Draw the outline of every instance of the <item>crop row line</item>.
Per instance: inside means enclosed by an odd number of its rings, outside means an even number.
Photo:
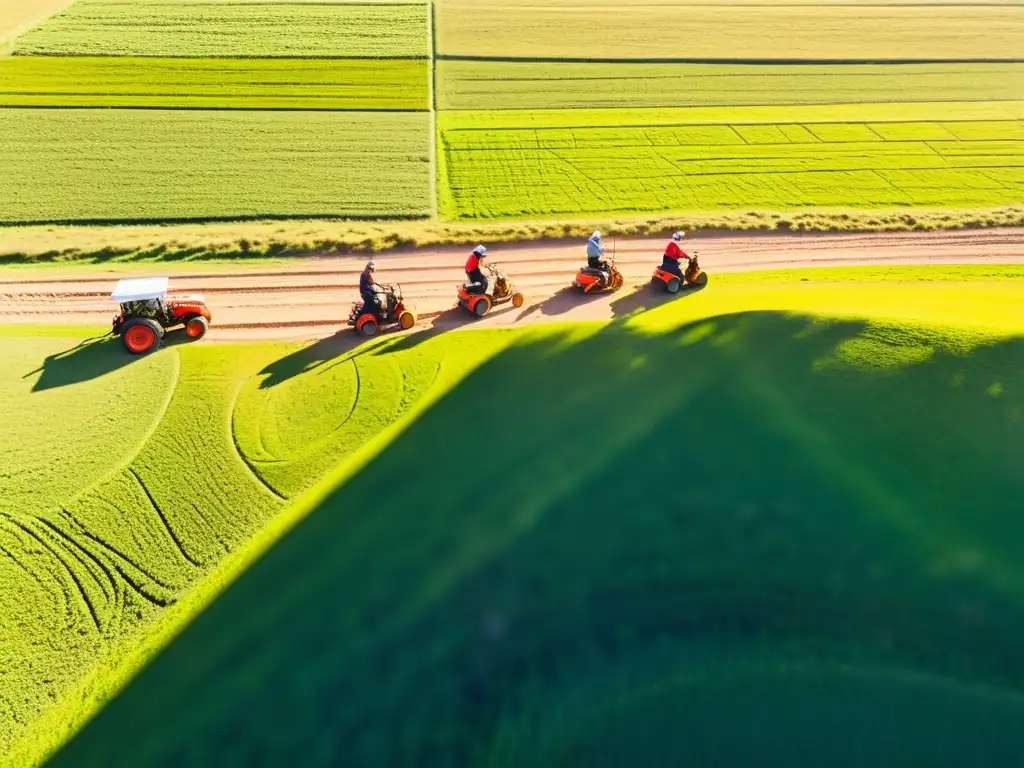
[[[591,64],[607,64],[624,65],[637,64],[656,65],[663,64],[781,66],[839,66],[862,65],[943,65],[966,64],[1024,64],[1024,58],[837,58],[833,59],[813,58],[794,59],[784,58],[727,58],[723,57],[699,58],[673,57],[641,58],[567,57],[544,57],[482,56],[438,53],[435,60],[444,61],[482,63]]]

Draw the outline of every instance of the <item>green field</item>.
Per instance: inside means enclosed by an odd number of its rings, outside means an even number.
[[[1016,100],[1024,93],[1024,64],[980,65],[976,64],[827,66],[792,65],[788,66],[736,65],[551,63],[441,60],[437,62],[438,106],[444,110],[509,110],[605,108],[628,108],[802,104],[948,102]]]
[[[214,109],[264,109],[421,111],[429,109],[428,90],[428,64],[427,60],[219,59],[189,59],[138,57],[12,57],[0,60],[0,106],[193,108]]]
[[[760,5],[653,3],[643,0],[616,3],[519,0],[440,0],[437,7],[437,52],[442,55],[494,58],[610,59],[813,60],[960,60],[1019,59],[1024,57],[1024,5],[934,6],[839,4]]]
[[[107,0],[78,0],[67,10],[28,32],[16,41],[14,53],[20,55],[188,56],[201,57],[276,57],[427,58],[428,52],[426,6],[422,3],[399,4],[347,3],[335,4],[313,3],[252,4],[204,3],[120,3]]]
[[[1009,764],[1024,745],[1017,723],[1024,714],[1024,617],[1019,514],[1024,408],[1018,375],[1023,355],[1019,269],[980,268],[825,272],[714,277],[714,288],[666,305],[625,295],[613,305],[619,321],[493,333],[458,333],[373,348],[375,354],[450,360],[471,340],[499,347],[430,407],[396,425],[382,442],[289,513],[297,526],[257,561],[56,758],[56,766],[279,764],[302,754],[305,764],[618,765],[640,753],[661,764],[748,765],[752,753],[772,764]],[[325,399],[317,376],[326,370],[345,393],[345,360],[324,362],[322,349],[298,364],[262,368],[268,382],[303,369],[283,398],[258,406],[275,414],[277,435],[301,434]],[[467,423],[495,429],[468,451],[437,449],[467,437]],[[134,734],[130,753],[117,735]]]
[[[9,753],[15,743],[51,739],[85,714],[81,702],[109,684],[110,669],[159,626],[158,620],[223,560],[232,556],[277,513],[330,470],[344,464],[376,435],[415,412],[424,396],[447,387],[494,350],[493,338],[473,334],[395,352],[384,350],[345,359],[343,337],[309,345],[231,345],[171,346],[138,362],[124,355],[117,341],[69,338],[67,329],[44,336],[9,327],[0,342],[0,616],[0,765],[25,765]]]
[[[771,122],[756,122],[758,117],[772,114],[771,109],[685,110],[627,110],[523,112],[457,113],[443,114],[440,131],[444,184],[441,201],[442,214],[458,219],[471,219],[622,214],[651,211],[707,211],[743,208],[786,210],[814,207],[982,207],[1014,204],[1024,193],[1024,124],[1019,119],[977,120],[971,104],[959,113],[952,104],[940,107],[947,120],[914,120],[914,111],[927,114],[929,106],[895,105],[905,117],[890,120],[863,118],[875,111],[865,107],[782,109]],[[798,122],[783,121],[786,113],[805,116]],[[671,113],[681,119],[673,126]]]
[[[419,216],[429,214],[429,117],[424,113],[6,109],[0,110],[0,131],[10,152],[0,184],[0,222],[97,220],[108,221],[285,216],[350,215],[368,217]]]

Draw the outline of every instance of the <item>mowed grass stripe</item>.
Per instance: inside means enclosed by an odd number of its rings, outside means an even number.
[[[1024,99],[1010,101],[873,103],[826,105],[772,105],[768,106],[564,109],[446,111],[438,114],[439,127],[443,130],[485,130],[527,128],[535,129],[594,128],[616,128],[624,126],[667,126],[721,124],[778,124],[782,123],[949,122],[979,121],[983,122],[1024,120]]]
[[[428,58],[429,52],[425,4],[256,4],[122,4],[93,0],[79,0],[66,11],[28,32],[15,42],[15,55],[91,55],[114,56],[275,57]]]
[[[442,132],[446,186],[441,199],[443,213],[458,220],[536,216],[720,210],[745,207],[778,210],[812,207],[979,207],[1012,204],[1024,196],[1024,122],[1005,121],[948,123],[841,123],[752,125],[622,126],[611,128],[448,130]]]
[[[9,151],[0,180],[0,222],[191,220],[310,216],[417,217],[429,214],[429,115],[425,113],[18,109],[0,109],[0,132]]]
[[[0,106],[200,108],[220,109],[428,110],[428,60],[212,59],[128,57],[13,57],[0,60]]]
[[[447,110],[587,108],[641,108],[695,106],[733,106],[787,104],[824,104],[872,102],[1013,100],[1024,94],[1024,64],[884,65],[808,65],[788,66],[659,64],[567,64],[508,62],[470,62],[441,60],[437,62],[439,107]]]
[[[534,0],[440,0],[438,7],[438,50],[439,54],[493,57],[583,58],[594,59],[811,59],[841,60],[1024,59],[1024,7],[1018,5],[945,7],[875,6],[868,11],[859,5],[773,6],[712,5],[702,6],[627,3],[624,8],[589,2],[537,4]]]

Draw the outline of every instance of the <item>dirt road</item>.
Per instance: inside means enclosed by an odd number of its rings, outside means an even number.
[[[214,316],[210,339],[316,338],[331,335],[344,326],[351,302],[358,297],[358,277],[367,257],[311,257],[280,265],[241,264],[236,268],[176,264],[63,270],[57,267],[0,271],[0,323],[63,324],[108,324],[115,308],[108,298],[117,278],[127,273],[170,274],[173,291],[204,294]],[[710,274],[761,269],[823,266],[976,263],[1024,263],[1024,230],[1005,229],[913,234],[793,235],[699,237],[684,243],[688,252],[698,251],[702,265]],[[584,298],[564,292],[583,260],[584,243],[496,246],[490,251],[525,295],[528,306],[521,310],[498,311],[481,322],[490,326],[547,320],[602,319],[612,316],[611,297]],[[376,256],[378,281],[398,282],[425,322],[441,325],[463,319],[451,312],[469,248],[462,247]],[[634,240],[616,242],[616,261],[627,282],[617,299],[647,284],[653,267],[660,259],[662,240]]]

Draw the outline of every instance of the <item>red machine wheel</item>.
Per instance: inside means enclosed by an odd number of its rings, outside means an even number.
[[[206,319],[201,316],[197,316],[190,319],[185,325],[185,334],[192,340],[197,340],[202,338],[206,333],[209,327]]]
[[[140,355],[155,351],[160,345],[162,337],[161,329],[153,320],[137,318],[125,323],[121,335],[123,346],[132,354]]]
[[[681,286],[681,282],[678,277],[672,277],[665,285],[666,289],[670,294],[674,294],[679,291]]]
[[[403,330],[408,330],[415,326],[416,320],[415,314],[409,310],[404,310],[399,316],[398,320],[400,328]]]
[[[358,322],[357,327],[358,331],[365,337],[371,337],[377,334],[378,328],[378,324],[375,318],[371,316],[363,316],[365,317]]]
[[[478,317],[484,317],[488,312],[491,307],[491,299],[485,295],[477,299],[477,300],[472,306],[473,313]]]
[[[524,303],[524,298],[523,294],[517,292],[513,294],[512,299],[512,304],[514,308],[521,308]]]

